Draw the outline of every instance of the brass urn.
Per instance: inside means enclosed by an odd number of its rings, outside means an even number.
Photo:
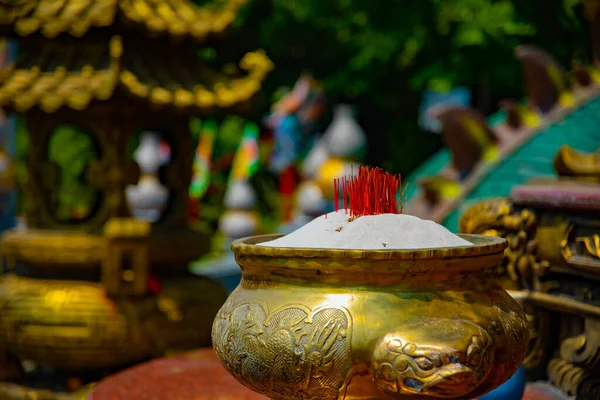
[[[474,399],[501,385],[516,372],[526,354],[529,333],[522,308],[496,282],[498,267],[504,256],[506,241],[500,238],[475,235],[460,235],[474,246],[413,250],[347,250],[262,247],[256,244],[276,239],[280,235],[265,235],[236,240],[231,247],[242,270],[241,283],[218,313],[213,325],[213,346],[224,367],[244,385],[273,399]]]

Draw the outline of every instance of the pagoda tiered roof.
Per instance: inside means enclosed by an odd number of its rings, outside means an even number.
[[[228,109],[249,101],[260,90],[262,82],[272,67],[272,63],[262,51],[248,53],[240,60],[240,68],[245,71],[245,75],[231,76],[211,68],[186,47],[164,45],[160,46],[149,46],[143,42],[125,40],[115,34],[109,41],[87,41],[83,44],[72,38],[66,40],[32,41],[23,47],[23,54],[17,62],[0,72],[0,107],[7,107],[19,112],[24,112],[36,106],[47,112],[53,112],[62,107],[83,110],[94,100],[107,100],[118,90],[132,97],[148,101],[154,105],[176,108],[194,112],[207,112],[213,109]]]
[[[126,25],[137,26],[154,35],[167,35],[179,38],[189,38],[201,40],[213,34],[218,34],[226,30],[233,21],[239,9],[248,0],[218,0],[210,4],[200,7],[188,0],[52,0],[48,1],[30,0],[0,0],[0,27],[8,28],[17,36],[27,36],[39,33],[48,38],[54,38],[62,34],[67,34],[77,37],[83,36],[91,29],[111,26],[119,21]]]

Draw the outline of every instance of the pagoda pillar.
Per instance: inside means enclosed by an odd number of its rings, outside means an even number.
[[[95,126],[92,132],[99,146],[100,158],[90,165],[87,172],[86,180],[94,187],[100,191],[102,198],[97,214],[97,223],[94,228],[99,228],[111,218],[129,218],[131,214],[126,199],[125,190],[128,185],[136,184],[140,176],[139,168],[135,162],[128,154],[128,143],[134,133],[129,124],[123,122],[128,117],[110,114],[110,118],[93,118]]]
[[[181,229],[187,227],[188,223],[189,195],[189,187],[191,183],[193,171],[193,166],[194,148],[191,134],[189,130],[189,119],[182,116],[171,118],[172,123],[169,127],[168,135],[166,138],[170,145],[172,154],[170,162],[166,169],[164,183],[170,190],[171,194],[171,200],[163,226],[170,229],[175,228]]]

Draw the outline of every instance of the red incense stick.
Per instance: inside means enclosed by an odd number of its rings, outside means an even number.
[[[358,174],[347,177],[338,178],[334,180],[334,192],[335,210],[339,212],[339,196],[341,191],[343,206],[343,210],[348,210],[350,215],[354,217],[389,213],[394,214],[398,214],[402,212],[404,187],[400,193],[400,200],[398,200],[398,193],[401,183],[401,176],[389,173],[379,168],[362,166],[358,168]]]

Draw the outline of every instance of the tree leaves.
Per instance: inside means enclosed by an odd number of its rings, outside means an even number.
[[[261,23],[261,44],[275,60],[276,65],[282,65],[278,58],[288,59],[293,58],[297,62],[283,61],[284,65],[297,65],[302,72],[308,72],[323,80],[330,92],[341,94],[345,97],[354,98],[364,95],[383,78],[381,71],[391,64],[400,76],[407,73],[412,87],[419,90],[428,86],[428,79],[423,79],[423,70],[432,71],[441,65],[445,71],[442,75],[428,77],[450,80],[447,75],[463,75],[457,79],[451,78],[453,84],[472,76],[470,68],[464,66],[472,60],[464,57],[454,60],[444,57],[465,48],[471,48],[483,53],[499,45],[510,51],[522,38],[536,34],[532,23],[518,20],[513,0],[427,0],[416,2],[392,0],[386,2],[366,0],[304,0],[300,1],[278,0],[261,0],[269,2],[271,13]],[[493,56],[489,62],[497,64]],[[513,62],[509,58],[505,63]]]
[[[57,216],[60,220],[68,221],[82,208],[86,213],[92,205],[96,196],[96,190],[83,180],[84,171],[91,161],[98,158],[94,145],[90,136],[80,128],[74,125],[58,125],[51,135],[48,150],[48,157],[49,161],[56,164],[60,169],[60,179],[59,186],[56,190],[57,198]]]
[[[359,106],[359,116],[371,138],[371,160],[392,159],[397,165],[392,169],[404,171],[416,165],[426,154],[419,152],[418,142],[424,140],[417,126],[417,116],[421,90],[431,87],[444,88],[461,85],[475,89],[483,85],[491,91],[490,108],[502,96],[522,96],[521,67],[512,52],[516,45],[526,42],[544,45],[562,60],[567,53],[579,52],[588,45],[575,39],[582,36],[561,4],[566,4],[574,10],[579,10],[576,0],[425,0],[419,1],[397,0],[253,0],[250,6],[262,12],[249,12],[242,29],[256,32],[256,40],[251,46],[264,48],[277,65],[267,84],[274,88],[291,84],[302,73],[310,73],[325,84],[330,97],[338,101],[349,101]],[[395,135],[417,135],[404,143],[411,143],[411,154],[387,145]]]
[[[578,21],[578,19],[576,15],[575,8],[581,4],[583,0],[563,0],[563,8],[565,12],[565,15],[572,19],[574,21]]]
[[[529,36],[535,34],[535,28],[530,24],[516,21],[514,5],[510,0],[495,1],[489,0],[446,0],[439,3],[438,20],[438,29],[441,34],[450,34],[452,26],[456,25],[456,32],[454,40],[456,47],[485,45],[489,39],[501,41],[510,36]]]

